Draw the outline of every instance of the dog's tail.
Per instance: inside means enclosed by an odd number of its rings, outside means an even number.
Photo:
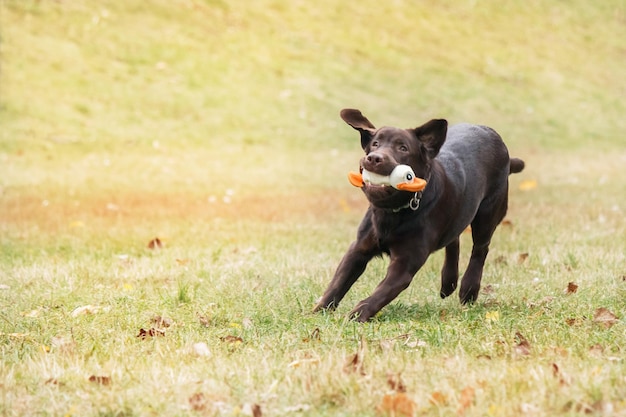
[[[522,171],[524,169],[525,165],[524,161],[518,158],[511,158],[510,161],[510,174],[518,173]]]

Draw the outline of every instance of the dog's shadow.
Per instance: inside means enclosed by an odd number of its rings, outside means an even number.
[[[481,316],[488,310],[495,306],[500,306],[500,303],[490,298],[487,298],[473,303],[463,304],[458,303],[458,299],[454,302],[450,302],[438,300],[418,303],[411,303],[395,302],[385,307],[373,320],[379,323],[400,323],[409,321],[422,322],[444,321],[455,317],[462,321],[468,319],[473,320]]]
[[[414,303],[410,304],[397,302],[387,306],[382,312],[375,316],[374,321],[381,323],[396,323],[410,321],[426,322],[435,320],[439,320],[444,316],[451,314],[451,310],[450,306],[442,303]]]

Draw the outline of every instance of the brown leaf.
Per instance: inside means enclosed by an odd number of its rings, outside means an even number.
[[[600,344],[598,343],[590,347],[589,352],[592,356],[598,356],[602,355],[604,351],[604,347]]]
[[[89,377],[89,381],[95,383],[106,386],[111,384],[111,378],[107,376],[100,376],[92,375]]]
[[[512,221],[508,220],[509,219],[504,219],[501,223],[502,226],[505,226],[512,227],[513,224]]]
[[[156,249],[161,249],[163,246],[162,240],[157,237],[156,237],[149,242],[147,246],[148,248],[153,250]]]
[[[387,382],[391,390],[392,390],[396,392],[407,392],[406,387],[402,381],[400,373],[394,374],[388,374],[387,377]]]
[[[401,393],[386,394],[383,396],[381,404],[377,408],[378,412],[391,416],[406,416],[410,417],[415,416],[417,409],[417,404],[412,399],[408,397],[406,393],[401,392]]]
[[[579,326],[583,323],[583,319],[581,318],[567,318],[565,321],[567,325],[572,326]]]
[[[573,282],[569,282],[567,287],[565,291],[565,294],[568,295],[576,293],[578,289],[578,285],[577,284]]]
[[[141,338],[143,340],[147,339],[145,338],[160,336],[165,336],[165,331],[160,329],[157,329],[153,327],[147,330],[142,328],[139,330],[139,334],[135,337]]]
[[[227,336],[219,338],[222,342],[236,345],[243,343],[243,339],[241,337],[230,335]]]
[[[457,409],[457,414],[462,416],[465,412],[473,403],[475,395],[475,391],[473,387],[469,386],[464,388],[461,395]]]
[[[529,253],[520,253],[518,256],[518,258],[517,263],[521,265],[522,264],[526,261],[529,255]]]
[[[433,405],[438,406],[442,406],[447,404],[448,400],[446,396],[442,393],[438,391],[436,391],[431,394],[429,398],[429,402]]]
[[[151,321],[155,327],[160,328],[166,328],[170,327],[173,323],[173,319],[164,317],[157,315],[151,319]]]
[[[607,309],[603,307],[597,309],[594,313],[593,320],[594,323],[598,323],[606,328],[610,328],[619,321],[617,317],[614,313]]]
[[[527,340],[520,332],[516,332],[515,337],[517,341],[517,344],[514,349],[515,353],[523,356],[530,355],[531,351],[531,346],[529,342]]]
[[[185,258],[183,259],[177,259],[179,258],[175,259],[176,263],[180,266],[182,266],[187,265],[190,261],[190,260]]]
[[[62,386],[66,385],[64,383],[59,381],[55,378],[50,378],[44,382],[46,383],[44,384],[49,385]]]
[[[211,322],[210,318],[206,316],[198,314],[198,318],[201,325],[205,327],[209,327],[211,323]]]
[[[207,408],[208,400],[205,394],[201,392],[197,392],[192,395],[189,399],[190,407],[191,405],[192,410],[197,411],[203,411]]]

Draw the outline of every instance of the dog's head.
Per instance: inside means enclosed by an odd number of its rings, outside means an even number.
[[[407,165],[411,167],[415,175],[421,178],[428,178],[430,171],[431,161],[438,153],[445,140],[447,131],[447,120],[434,119],[417,128],[411,129],[402,129],[391,127],[383,127],[378,129],[357,109],[343,109],[340,114],[341,118],[348,124],[359,132],[361,136],[361,145],[366,154],[360,161],[360,169],[382,176],[389,176],[398,165]],[[363,186],[363,190],[371,204],[377,207],[389,209],[402,206],[411,198],[412,193],[384,185],[377,185],[365,182]]]

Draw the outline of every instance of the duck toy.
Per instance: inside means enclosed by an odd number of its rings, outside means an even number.
[[[353,186],[361,188],[366,185],[389,186],[402,191],[417,192],[421,191],[426,187],[427,181],[421,178],[417,177],[411,167],[407,165],[400,164],[396,166],[390,174],[385,176],[368,171],[364,169],[360,172],[349,172],[348,177],[349,181]]]

